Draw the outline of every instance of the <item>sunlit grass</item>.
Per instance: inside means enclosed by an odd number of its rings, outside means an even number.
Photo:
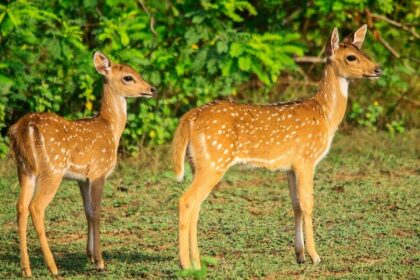
[[[143,151],[139,157],[122,160],[106,186],[103,204],[101,238],[107,269],[101,273],[94,271],[85,256],[86,223],[78,188],[75,182],[65,181],[47,211],[46,226],[49,242],[61,274],[69,279],[83,279],[87,277],[106,279],[162,279],[177,278],[238,279],[340,278],[351,279],[419,279],[419,175],[419,131],[410,131],[391,140],[384,134],[370,134],[365,131],[356,130],[346,134],[338,134],[330,153],[317,169],[315,181],[315,237],[322,263],[315,267],[308,261],[302,265],[296,265],[293,244],[293,215],[284,174],[258,169],[237,167],[228,172],[221,184],[209,197],[202,207],[198,231],[200,249],[203,256],[203,269],[199,271],[182,271],[179,267],[177,247],[177,212],[178,199],[192,178],[189,172],[185,183],[177,183],[169,167],[169,156],[166,148]],[[6,159],[0,166],[0,219],[2,230],[0,237],[0,279],[12,279],[20,276],[18,242],[15,227],[15,204],[19,189],[13,164]],[[33,272],[37,278],[48,277],[48,270],[44,264],[33,226],[29,223],[28,241]]]

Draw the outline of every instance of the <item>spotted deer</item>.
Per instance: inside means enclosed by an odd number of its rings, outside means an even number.
[[[58,274],[58,270],[48,244],[44,226],[44,217],[45,209],[54,197],[63,178],[75,179],[79,184],[88,225],[87,255],[99,271],[105,267],[100,247],[99,228],[102,196],[105,179],[112,171],[116,164],[119,141],[125,127],[127,117],[126,112],[126,97],[153,97],[156,89],[143,80],[141,76],[128,65],[120,64],[111,64],[110,60],[102,53],[96,52],[93,58],[94,65],[98,73],[104,76],[103,94],[99,113],[91,118],[70,121],[51,113],[28,113],[9,129],[9,134],[17,165],[18,176],[21,190],[17,204],[17,212],[18,232],[20,243],[21,267],[23,276],[32,276],[27,248],[26,232],[29,212],[39,239],[46,264],[53,275]]]
[[[269,105],[252,105],[238,104],[226,101],[217,101],[189,111],[181,119],[173,140],[173,160],[176,174],[179,180],[183,178],[185,157],[188,152],[194,175],[192,184],[179,200],[179,255],[182,268],[200,269],[200,259],[197,239],[197,225],[201,204],[230,167],[239,163],[243,163],[272,170],[286,170],[295,220],[295,250],[298,264],[304,262],[303,220],[308,254],[315,264],[321,262],[315,247],[312,222],[313,203],[313,180],[315,167],[327,154],[334,135],[345,114],[349,81],[353,79],[366,78],[378,78],[381,74],[381,68],[360,51],[367,29],[365,24],[359,29],[339,43],[338,29],[334,28],[326,46],[327,63],[316,95],[303,100]]]

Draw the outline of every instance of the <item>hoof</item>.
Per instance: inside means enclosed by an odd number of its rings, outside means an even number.
[[[104,267],[97,267],[95,268],[96,272],[101,273],[105,273],[106,272],[106,268]]]
[[[88,261],[93,264],[95,263],[95,261],[93,255],[87,254]]]
[[[305,263],[305,258],[304,257],[302,258],[298,258],[296,259],[298,264],[302,264]]]
[[[189,262],[185,264],[181,263],[180,264],[181,269],[184,270],[191,270],[193,268],[190,262]]]
[[[58,276],[58,270],[56,266],[52,267],[49,267],[49,269],[51,273],[54,277]]]
[[[105,271],[105,266],[95,266],[95,270],[99,272],[101,272]]]
[[[95,262],[95,269],[100,272],[105,271],[105,266],[103,261],[99,262]]]
[[[296,260],[298,264],[303,264],[305,261],[305,257],[304,253],[296,253]]]
[[[201,263],[199,262],[193,262],[192,269],[195,270],[201,270]]]
[[[22,269],[22,277],[32,277],[32,273],[30,268],[26,268]]]
[[[313,257],[312,256],[312,261],[314,265],[318,265],[321,261],[320,257],[317,255]]]

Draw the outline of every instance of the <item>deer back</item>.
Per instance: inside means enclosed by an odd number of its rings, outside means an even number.
[[[13,143],[12,147],[17,156],[18,162],[22,168],[35,167],[38,171],[58,173],[62,173],[69,177],[86,178],[93,178],[98,177],[110,171],[115,164],[116,158],[116,146],[113,140],[113,135],[108,123],[104,120],[99,118],[85,119],[74,121],[69,121],[54,114],[50,113],[31,113],[22,118],[11,128],[10,133]]]
[[[196,165],[209,166],[221,171],[234,164],[242,162],[274,169],[288,169],[292,165],[316,162],[329,145],[329,133],[326,119],[320,104],[314,99],[289,103],[260,106],[237,104],[224,101],[216,102],[193,110],[183,121],[189,121],[191,126],[190,151]]]

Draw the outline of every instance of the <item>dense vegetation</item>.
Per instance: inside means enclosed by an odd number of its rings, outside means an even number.
[[[208,102],[216,98],[228,97],[243,102],[265,103],[313,94],[323,63],[296,63],[296,57],[309,56],[322,59],[322,48],[333,26],[338,26],[342,37],[364,23],[368,24],[370,30],[363,50],[385,68],[384,77],[374,83],[365,80],[352,87],[348,124],[368,126],[372,129],[388,129],[392,134],[403,131],[405,126],[414,126],[419,118],[417,97],[419,88],[419,36],[415,29],[420,13],[420,1],[398,1],[394,0],[296,1],[204,0],[198,1],[178,0],[172,1],[116,0],[38,1],[3,1],[0,7],[0,155],[7,153],[6,131],[8,126],[29,111],[53,111],[70,118],[92,115],[96,111],[101,92],[101,78],[93,70],[91,57],[93,50],[100,49],[116,61],[125,62],[140,70],[144,78],[159,88],[159,98],[154,100],[131,100],[123,146],[131,152],[143,143],[160,144],[170,141],[180,115],[192,107]]]

